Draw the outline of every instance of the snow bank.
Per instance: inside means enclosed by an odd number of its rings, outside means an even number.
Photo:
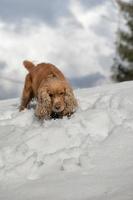
[[[75,93],[79,102],[79,108],[75,114],[69,120],[68,118],[40,122],[35,119],[33,110],[26,110],[20,113],[18,111],[19,99],[0,101],[0,199],[5,200],[23,199],[28,200],[41,200],[45,199],[50,200],[78,200],[89,199],[96,200],[100,199],[105,200],[133,200],[133,194],[133,131],[133,82],[128,82],[99,88],[76,90]]]
[[[7,106],[7,102],[1,103],[1,107],[0,132],[0,178],[11,175],[16,176],[24,176],[32,178],[32,176],[38,176],[41,172],[45,173],[50,170],[74,170],[81,167],[80,158],[82,155],[87,154],[88,151],[94,143],[104,140],[108,135],[109,131],[110,123],[107,112],[95,110],[91,114],[90,106],[88,107],[81,106],[77,112],[73,115],[71,119],[64,118],[63,120],[56,120],[46,121],[42,124],[34,118],[34,110],[26,110],[20,114],[17,109],[18,100],[12,100]]]
[[[133,83],[131,83],[112,86],[107,86],[104,88],[88,89],[76,90],[75,92],[79,102],[79,108],[75,114],[69,119],[66,118],[62,119],[52,120],[41,123],[35,119],[33,110],[26,110],[20,113],[18,111],[19,99],[4,101],[0,101],[0,180],[5,179],[5,177],[25,177],[31,179],[36,179],[45,174],[61,170],[68,171],[75,171],[84,169],[90,169],[92,165],[91,158],[95,149],[96,153],[99,145],[114,135],[116,135],[112,140],[120,141],[119,137],[122,138],[120,134],[123,130],[128,128],[132,130],[133,128],[133,96],[132,92],[133,88]],[[122,146],[125,139],[118,145]],[[125,149],[121,150],[125,152]]]

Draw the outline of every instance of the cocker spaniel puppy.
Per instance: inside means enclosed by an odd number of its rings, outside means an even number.
[[[28,61],[24,61],[23,63],[26,68],[29,72],[26,77],[21,101],[20,110],[21,111],[26,108],[27,108],[30,102],[34,97],[37,101],[37,104],[35,110],[35,115],[40,119],[61,118],[64,116],[71,116],[75,111],[77,107],[77,100],[75,99],[73,91],[71,87],[61,71],[58,68],[51,64],[47,63],[41,63],[35,66],[32,62]]]

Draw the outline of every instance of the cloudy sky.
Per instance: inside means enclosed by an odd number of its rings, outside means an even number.
[[[0,99],[8,98],[12,98],[20,95],[21,92],[26,71],[22,65],[23,59],[28,59],[36,63],[43,62],[50,62],[58,66],[70,80],[71,80],[75,87],[88,87],[96,84],[96,82],[100,83],[109,76],[113,56],[115,52],[114,44],[115,38],[115,34],[117,27],[117,16],[118,14],[115,6],[112,0],[43,0],[1,0],[0,11]]]

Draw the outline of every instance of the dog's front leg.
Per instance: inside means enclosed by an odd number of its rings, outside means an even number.
[[[19,108],[19,111],[21,111],[25,109],[25,107],[26,109],[33,96],[32,95],[33,93],[32,92],[31,81],[29,73],[26,77],[25,82],[25,83],[22,96],[21,100],[21,104]]]

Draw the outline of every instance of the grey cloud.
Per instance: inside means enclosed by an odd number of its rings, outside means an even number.
[[[4,61],[0,61],[0,70],[4,70],[7,66],[6,62]]]
[[[13,98],[17,98],[19,95],[17,91],[15,91],[12,87],[12,89],[8,91],[4,90],[6,89],[0,86],[0,100],[8,99]]]
[[[94,7],[98,6],[106,2],[106,0],[80,0],[81,3],[85,9],[90,9]]]
[[[1,0],[0,5],[0,18],[4,21],[11,22],[19,24],[23,19],[27,18],[35,22],[42,21],[50,25],[55,25],[58,21],[58,19],[62,16],[72,16],[72,14],[70,10],[69,11],[70,0],[56,0],[52,1],[48,0],[27,0],[29,1],[23,0]],[[106,0],[80,0],[81,3],[85,10],[86,9],[92,9],[92,8],[100,5],[106,2]]]
[[[99,73],[95,73],[93,74],[88,75],[81,77],[77,78],[73,78],[69,80],[74,88],[84,88],[93,87],[98,85],[106,80],[106,77]]]
[[[16,79],[10,78],[13,77],[9,74],[5,74],[5,70],[9,67],[6,62],[7,61],[0,61],[0,100],[5,99],[11,98],[15,98],[19,96],[20,96],[22,89],[23,86],[22,81]]]
[[[0,83],[0,100],[19,97],[21,96],[22,85],[17,85],[14,83],[9,82],[6,80],[2,80]],[[10,85],[10,89],[6,89],[9,87]]]
[[[69,15],[69,0],[56,0],[52,1],[48,0],[27,0],[29,1],[23,0],[1,0],[0,5],[0,18],[4,21],[9,21],[18,23],[21,22],[22,19],[27,18],[31,19],[32,20],[37,20],[41,21],[41,20],[47,23],[52,24],[56,23],[59,17],[67,15]]]

